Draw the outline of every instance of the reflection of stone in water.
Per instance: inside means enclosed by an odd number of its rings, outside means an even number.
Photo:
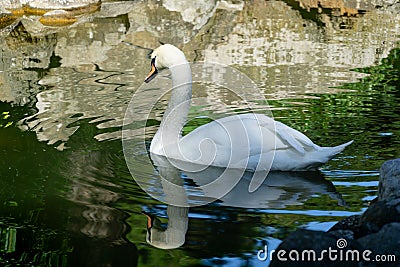
[[[33,95],[40,91],[40,87],[36,81],[40,79],[38,70],[45,69],[49,67],[54,50],[55,45],[57,41],[55,35],[52,34],[42,38],[31,36],[20,22],[11,32],[4,37],[0,36],[4,44],[0,53],[1,57],[0,66],[0,79],[2,82],[2,89],[0,95],[0,100],[5,101],[12,101],[18,104],[25,104],[31,100]]]
[[[72,24],[76,22],[77,20],[78,19],[68,12],[63,10],[57,10],[55,11],[51,11],[44,14],[39,20],[43,25],[50,26],[63,26]]]
[[[18,102],[42,91],[38,99],[38,107],[46,107],[46,111],[30,118],[29,121],[41,140],[57,145],[61,142],[59,149],[63,149],[64,143],[75,130],[70,124],[85,118],[98,118],[92,123],[99,123],[98,128],[120,127],[127,101],[142,82],[148,66],[146,59],[147,51],[124,45],[121,41],[129,41],[136,45],[154,48],[159,40],[180,44],[187,42],[184,48],[191,59],[215,61],[225,64],[237,66],[265,89],[269,98],[277,99],[298,96],[304,93],[333,92],[332,86],[354,81],[362,75],[348,71],[352,68],[375,64],[393,47],[396,39],[398,18],[388,11],[373,11],[354,17],[333,16],[329,13],[317,13],[312,19],[304,18],[305,10],[299,10],[282,1],[251,1],[232,6],[234,2],[220,1],[209,1],[204,8],[211,12],[204,15],[209,19],[200,19],[187,15],[182,7],[191,5],[185,2],[173,1],[144,3],[143,2],[102,2],[102,10],[91,15],[99,18],[84,24],[76,23],[64,32],[54,27],[45,27],[38,22],[25,19],[21,22],[35,34],[47,36],[42,38],[28,36],[27,31],[20,33],[21,24],[6,38],[7,42],[17,56],[11,55],[17,61],[4,64],[1,69],[18,69],[10,75],[0,74],[5,86],[1,98]],[[28,49],[19,43],[23,34],[37,42]],[[97,135],[98,140],[118,138],[118,132],[108,133]],[[221,99],[225,97],[217,92],[209,98]],[[46,29],[50,29],[58,34],[46,34]],[[197,22],[206,23],[197,30]],[[48,69],[52,61],[59,64]],[[188,20],[194,19],[193,23],[184,21],[183,16]],[[35,82],[41,78],[40,86]],[[76,114],[83,114],[79,119]],[[346,6],[351,6],[347,0]]]
[[[66,1],[54,0],[43,1],[39,0],[32,0],[27,3],[23,8],[27,15],[31,14],[36,15],[43,15],[48,12],[52,10],[65,10],[69,12],[74,15],[78,15],[86,13],[90,13],[99,10],[100,6],[100,0],[70,0]]]
[[[348,15],[346,16],[356,15],[364,11],[368,10],[372,10],[377,7],[381,7],[393,5],[398,1],[394,0],[376,0],[370,1],[348,0],[299,0],[295,1],[300,3],[298,4],[309,11],[312,9],[317,9],[322,14],[322,9],[326,9],[339,10],[340,15]]]
[[[93,118],[93,123],[103,123],[99,127],[106,127],[111,123],[105,121],[116,119],[122,121],[125,99],[129,99],[131,92],[127,94],[123,87],[126,80],[133,81],[131,77],[126,78],[122,73],[102,71],[103,64],[109,64],[106,69],[119,67],[124,64],[123,69],[128,69],[127,64],[131,65],[131,61],[121,62],[117,59],[107,61],[109,50],[114,49],[119,50],[116,45],[120,43],[124,33],[120,31],[120,26],[125,24],[126,17],[108,19],[102,19],[102,23],[91,24],[75,27],[75,30],[57,34],[56,53],[63,67],[52,68],[45,72],[45,76],[38,83],[46,89],[36,95],[38,112],[32,116],[25,118],[22,122],[28,129],[36,131],[39,140],[46,141],[51,145],[55,145],[59,150],[64,150],[64,144],[78,128],[78,126],[71,127],[70,124],[85,118]],[[103,31],[99,31],[103,27],[108,27]],[[123,55],[127,56],[126,50]],[[83,114],[77,117],[76,114]],[[70,66],[75,68],[67,68]]]
[[[63,177],[68,177],[65,194],[64,198],[75,204],[68,211],[68,230],[73,233],[82,233],[76,241],[72,255],[74,261],[73,265],[101,266],[105,264],[108,266],[136,266],[137,258],[136,249],[134,245],[124,238],[128,230],[125,220],[129,215],[111,206],[121,197],[119,191],[120,187],[112,181],[116,179],[115,172],[114,161],[108,152],[100,151],[89,151],[84,149],[78,150],[74,153],[70,154],[69,159],[64,165]],[[87,139],[82,143],[87,145]]]
[[[0,7],[4,9],[8,10],[17,15],[23,15],[21,14],[30,15],[38,15],[40,16],[52,10],[68,10],[76,15],[95,11],[99,9],[100,5],[100,0],[45,0],[47,1],[39,0],[18,0],[16,1],[3,1],[0,3]]]
[[[83,154],[79,152],[71,155],[70,160],[65,166],[65,177],[73,177],[67,181],[71,182],[70,191],[66,193],[66,198],[75,203],[78,204],[78,208],[70,216],[78,218],[82,217],[86,220],[82,223],[79,219],[76,224],[72,219],[70,227],[91,237],[106,238],[112,240],[119,240],[126,230],[126,227],[123,221],[126,215],[122,212],[114,208],[110,207],[110,204],[115,202],[121,197],[116,191],[119,187],[110,180],[115,179],[112,167],[112,161],[110,155],[99,152],[92,152],[87,155]]]
[[[44,91],[36,95],[37,100],[36,107],[38,110],[36,114],[25,118],[20,122],[22,126],[27,129],[34,130],[37,134],[39,140],[48,142],[49,145],[55,145],[59,150],[63,150],[65,143],[69,138],[79,127],[79,125],[72,126],[71,124],[81,120],[90,118],[89,123],[97,124],[97,128],[104,128],[121,125],[125,108],[125,104],[126,94],[132,95],[130,91],[114,89],[120,85],[112,83],[107,83],[107,77],[114,75],[117,76],[122,74],[112,72],[90,71],[86,69],[87,72],[78,72],[70,68],[56,68],[54,77],[50,75],[42,82],[54,88]],[[69,77],[60,80],[56,77]],[[102,81],[102,83],[96,82],[97,81]]]
[[[192,41],[193,37],[199,32],[202,27],[207,24],[214,15],[219,6],[216,1],[213,0],[200,3],[195,1],[174,1],[154,2],[140,2],[136,3],[135,8],[128,13],[129,19],[130,29],[127,34],[126,40],[134,44],[148,48],[153,48],[158,46],[160,41],[177,45],[182,44],[186,44]]]
[[[216,21],[214,26],[203,37],[208,40],[204,52],[204,60],[215,61],[230,65],[238,65],[264,86],[268,88],[275,88],[277,96],[284,97],[289,93],[314,92],[332,92],[332,86],[339,85],[344,82],[351,82],[362,76],[348,71],[352,68],[376,64],[380,59],[386,56],[395,43],[397,32],[398,17],[386,11],[385,16],[374,10],[359,17],[354,18],[329,16],[325,14],[318,15],[314,20],[302,18],[304,11],[300,12],[282,2],[273,2],[255,1],[246,5],[233,21]],[[387,25],[394,25],[389,32]],[[261,66],[269,67],[267,69],[257,68]],[[376,54],[377,49],[382,52]],[[380,22],[385,19],[385,23]]]
[[[3,24],[0,19],[0,27],[6,27],[8,24],[10,29],[19,22],[23,23],[30,33],[37,36],[45,36],[49,34],[54,33],[72,24],[77,24],[87,21],[93,14],[100,10],[101,5],[99,0],[69,0],[65,1],[55,0],[40,1],[36,0],[27,0],[23,1],[4,1],[0,2],[0,13],[3,17]],[[9,20],[13,18],[13,22]]]
[[[178,12],[181,14],[183,21],[191,23],[195,25],[195,29],[199,29],[207,23],[208,19],[212,16],[215,11],[216,5],[216,0],[208,0],[199,2],[197,1],[190,1],[168,0],[163,1],[163,6],[169,10]]]
[[[163,1],[163,6],[170,11],[174,11],[180,13],[183,21],[190,23],[194,25],[193,30],[197,30],[201,29],[205,25],[206,25],[209,19],[214,16],[217,9],[224,9],[230,11],[238,11],[243,9],[244,3],[233,3],[229,1],[222,1],[210,0],[198,2],[199,1],[191,1],[169,0]]]
[[[301,7],[306,9],[309,11],[312,9],[317,9],[319,13],[322,13],[322,8],[327,9],[332,9],[337,10],[339,11],[341,15],[354,15],[359,13],[358,9],[350,6],[345,3],[346,1],[341,0],[337,1],[327,0],[298,0],[299,4]]]
[[[25,27],[20,23],[15,27],[9,35],[5,38],[8,48],[19,54],[18,56],[22,57],[22,64],[18,67],[25,68],[37,68],[44,69],[48,68],[50,62],[50,58],[54,52],[55,47],[57,42],[57,39],[55,34],[48,35],[44,37],[35,37],[26,31]]]
[[[18,17],[11,13],[1,13],[0,11],[0,29],[2,29],[12,24],[17,18]]]
[[[88,206],[88,209],[82,212],[82,216],[87,220],[87,224],[82,227],[80,231],[90,237],[105,238],[119,238],[126,230],[126,226],[122,223],[125,217],[122,213],[113,208],[108,207],[104,206]]]

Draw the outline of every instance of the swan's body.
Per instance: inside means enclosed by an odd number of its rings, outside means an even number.
[[[254,171],[265,170],[295,171],[316,169],[339,153],[353,141],[334,147],[321,147],[313,143],[307,136],[296,130],[265,115],[249,113],[222,118],[201,126],[185,136],[181,137],[181,130],[185,123],[190,106],[191,92],[191,72],[190,67],[182,51],[174,46],[166,44],[159,47],[152,54],[152,71],[144,81],[148,82],[156,75],[159,68],[170,68],[172,76],[173,88],[168,107],[164,114],[161,124],[151,143],[150,152],[159,155],[209,166],[239,168]]]

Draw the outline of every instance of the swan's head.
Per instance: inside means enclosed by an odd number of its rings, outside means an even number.
[[[146,83],[150,82],[158,73],[158,70],[165,68],[169,68],[173,66],[187,63],[187,60],[183,52],[178,48],[170,44],[164,44],[154,50],[151,55],[151,70],[149,74],[145,80]]]

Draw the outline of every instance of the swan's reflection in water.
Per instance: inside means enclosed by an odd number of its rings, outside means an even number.
[[[294,205],[301,205],[313,196],[326,194],[332,199],[337,200],[340,206],[347,205],[344,200],[331,181],[324,179],[323,173],[317,172],[270,172],[262,185],[255,191],[250,193],[248,189],[254,173],[233,169],[229,170],[211,166],[198,171],[183,171],[177,168],[175,163],[164,157],[152,154],[150,155],[158,171],[160,181],[154,184],[153,192],[163,193],[163,200],[168,204],[167,209],[168,223],[166,227],[162,227],[159,220],[153,215],[145,213],[148,219],[146,241],[153,246],[162,249],[171,249],[181,247],[184,243],[189,221],[188,216],[190,203],[197,205],[202,202],[206,204],[215,199],[220,205],[234,207],[257,209],[280,209]],[[220,189],[226,187],[218,183],[202,191],[196,190],[218,179],[224,173],[227,178],[230,174],[233,180],[238,180],[237,184],[223,196],[217,198],[221,193]],[[184,163],[184,170],[191,170],[198,169],[198,166],[190,166],[190,163]],[[192,186],[187,186],[188,182]]]
[[[187,231],[188,225],[188,215],[189,207],[181,207],[170,205],[168,205],[167,208],[168,223],[166,228],[162,227],[160,220],[156,217],[149,214],[145,214],[148,218],[147,228],[146,241],[153,246],[158,248],[165,249],[172,249],[177,248],[181,246],[185,243],[185,236]]]

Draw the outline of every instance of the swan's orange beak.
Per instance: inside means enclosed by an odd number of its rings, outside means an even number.
[[[158,73],[158,71],[155,65],[155,57],[154,57],[151,62],[151,70],[150,72],[144,81],[145,82],[147,83],[151,81]]]

